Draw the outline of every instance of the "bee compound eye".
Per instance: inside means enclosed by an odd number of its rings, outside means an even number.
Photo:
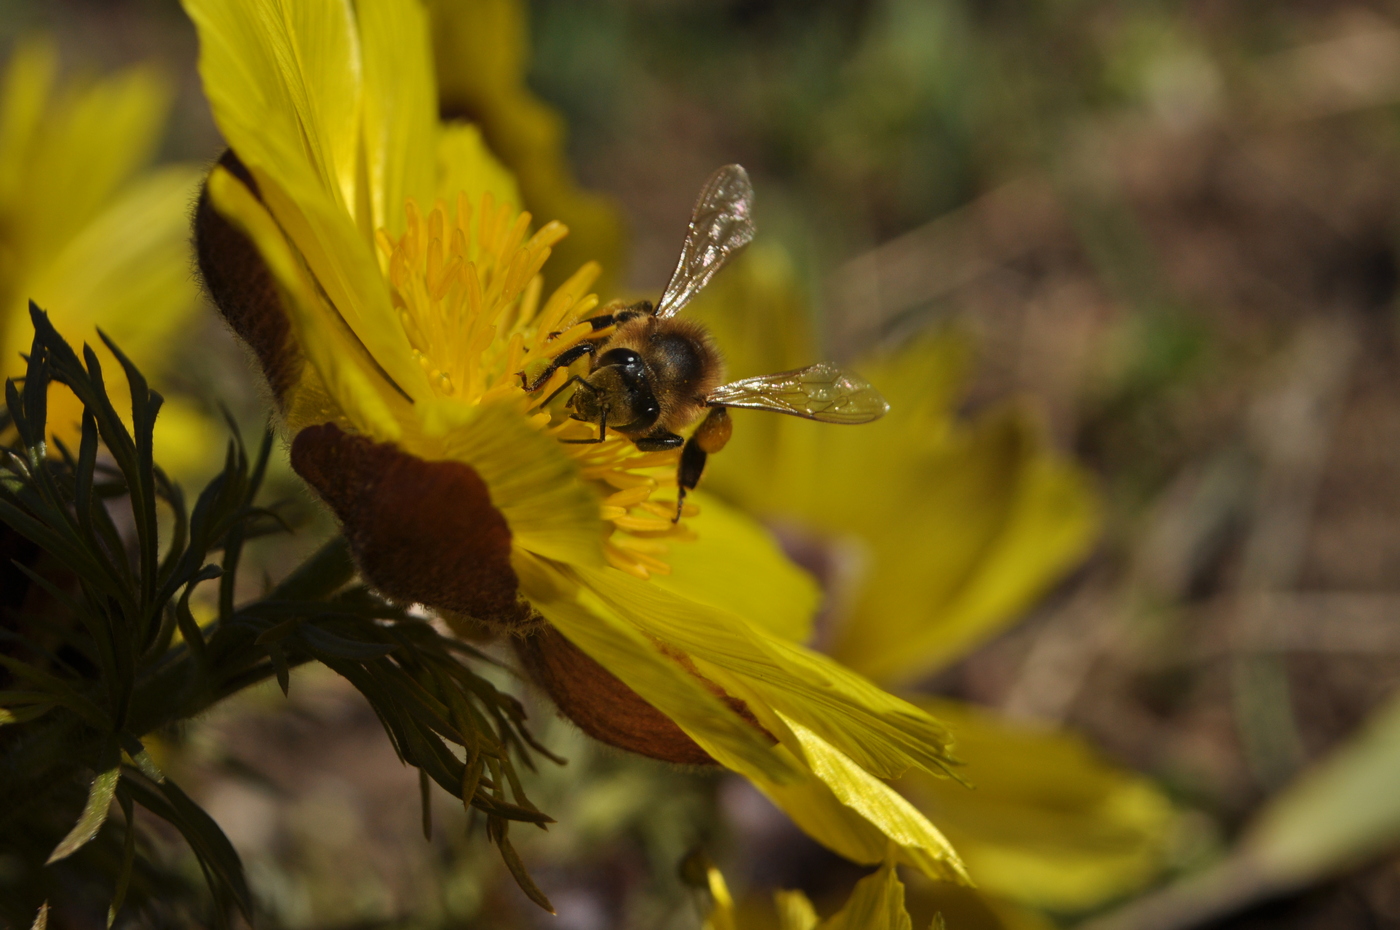
[[[598,367],[614,367],[619,368],[629,375],[641,375],[644,371],[644,363],[642,357],[635,350],[624,348],[614,348],[603,354],[598,361]]]

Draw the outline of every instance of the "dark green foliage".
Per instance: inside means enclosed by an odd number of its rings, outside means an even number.
[[[343,540],[334,540],[261,598],[235,606],[235,575],[244,542],[281,528],[276,515],[255,503],[271,448],[270,433],[250,458],[235,429],[223,468],[188,511],[181,491],[153,461],[152,430],[163,399],[109,340],[131,387],[131,430],[108,398],[97,354],[85,346],[82,359],[57,334],[42,311],[31,305],[35,335],[24,380],[6,384],[8,449],[0,450],[0,553],[9,563],[0,567],[0,702],[0,925],[28,926],[43,901],[86,912],[110,906],[108,923],[161,901],[158,922],[182,923],[201,909],[222,925],[237,911],[251,921],[254,909],[238,855],[215,822],[155,766],[141,739],[192,717],[223,698],[274,676],[286,692],[291,667],[321,661],[354,684],[374,708],[400,757],[482,814],[509,867],[531,898],[548,908],[506,839],[508,822],[551,823],[524,795],[512,764],[542,750],[525,731],[522,707],[461,661],[487,659],[355,582],[355,569]],[[212,895],[213,909],[200,905],[144,853],[136,806],[171,824],[195,854]],[[46,400],[51,383],[67,386],[85,405],[78,451],[47,441]],[[191,594],[205,582],[218,584],[217,617],[201,627],[190,608]],[[114,799],[126,816],[109,819]]]

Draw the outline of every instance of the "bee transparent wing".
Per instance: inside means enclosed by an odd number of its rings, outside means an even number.
[[[697,198],[679,260],[654,313],[658,317],[671,317],[686,306],[728,260],[753,239],[755,230],[751,216],[752,186],[745,169],[739,165],[728,165],[717,170],[707,181]]]
[[[860,424],[877,420],[888,411],[889,405],[876,389],[862,378],[843,371],[832,363],[819,363],[801,369],[745,379],[720,386],[706,398],[711,406],[738,407],[773,411],[829,423]]]

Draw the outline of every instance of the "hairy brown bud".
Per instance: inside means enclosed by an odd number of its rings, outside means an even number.
[[[293,441],[290,460],[295,471],[315,488],[340,519],[364,578],[389,597],[469,616],[500,632],[515,630],[531,622],[531,609],[518,595],[518,580],[510,563],[511,533],[503,515],[492,505],[487,485],[468,464],[450,461],[424,461],[392,445],[347,433],[331,423],[301,429]]]
[[[545,627],[526,636],[514,640],[516,652],[527,673],[547,692],[562,713],[590,736],[610,745],[668,762],[695,765],[714,765],[715,761],[672,721],[567,639],[553,627]]]
[[[216,210],[211,201],[206,184],[201,191],[194,218],[194,234],[198,265],[207,292],[236,334],[252,349],[279,404],[284,402],[288,391],[298,380],[304,361],[291,333],[290,323],[271,275],[251,241]],[[220,158],[219,165],[227,170],[261,200],[255,179],[230,149]]]

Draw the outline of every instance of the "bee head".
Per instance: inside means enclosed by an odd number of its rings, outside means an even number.
[[[564,406],[572,411],[571,415],[573,419],[590,422],[598,422],[603,405],[603,397],[597,386],[585,379],[569,397]]]

